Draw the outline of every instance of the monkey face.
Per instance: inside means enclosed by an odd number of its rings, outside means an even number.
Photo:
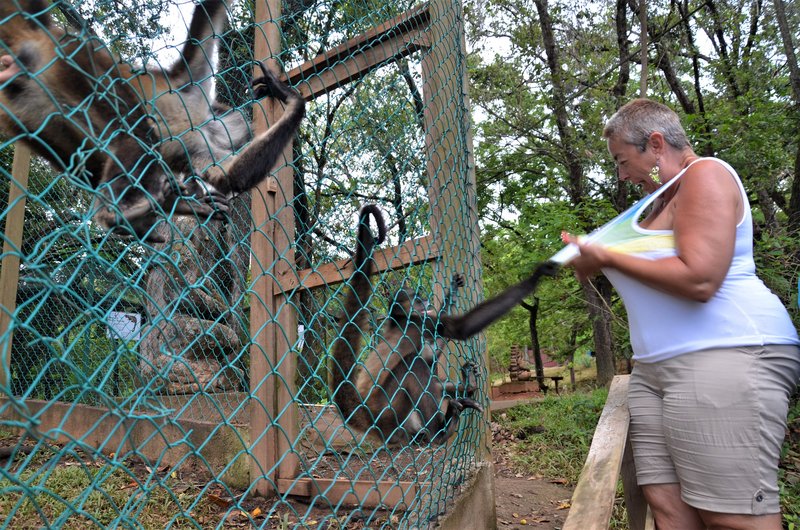
[[[34,72],[39,69],[43,52],[41,48],[48,45],[44,41],[45,35],[41,30],[41,26],[50,27],[49,14],[34,15],[43,12],[47,7],[48,3],[40,1],[21,1],[20,5],[27,12],[21,12],[16,6],[15,2],[5,1],[0,3],[0,87],[7,81],[14,78],[21,71],[21,67],[30,72]]]
[[[284,113],[269,129],[254,136],[248,120],[215,100],[210,93],[217,46],[215,37],[221,34],[227,21],[227,7],[221,0],[200,0],[196,4],[180,61],[169,68],[139,69],[120,61],[100,39],[85,32],[72,33],[53,24],[48,11],[55,5],[46,0],[0,0],[0,133],[18,137],[59,171],[85,182],[96,190],[95,220],[104,228],[152,239],[154,223],[171,215],[191,215],[224,220],[230,196],[253,189],[269,175],[299,126],[305,112],[305,99],[262,65],[262,75],[253,82],[255,97],[274,97],[284,103]]]

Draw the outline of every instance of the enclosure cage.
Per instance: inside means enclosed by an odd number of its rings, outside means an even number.
[[[419,444],[390,448],[349,428],[331,401],[329,351],[340,330],[341,303],[351,273],[357,213],[363,203],[379,204],[390,226],[389,239],[375,254],[374,294],[369,308],[375,327],[397,288],[410,288],[440,307],[453,274],[463,275],[466,283],[453,300],[455,312],[473,306],[482,294],[461,3],[453,0],[429,2],[230,1],[226,30],[217,36],[214,88],[217,99],[251,119],[255,131],[263,130],[280,117],[283,106],[272,100],[253,101],[247,83],[262,60],[307,100],[307,114],[290,148],[262,185],[235,198],[225,219],[165,214],[156,228],[166,241],[156,244],[101,229],[93,219],[95,192],[80,172],[88,157],[105,146],[99,137],[70,159],[69,167],[60,171],[31,154],[23,141],[37,137],[36,129],[0,138],[0,226],[3,230],[0,331],[0,528],[222,528],[245,525],[258,528],[420,528],[433,527],[487,455],[487,415],[472,411],[462,414],[456,434],[442,445]],[[45,6],[58,25],[69,27],[69,34],[106,46],[123,61],[145,71],[175,62],[196,3],[176,1],[74,0]],[[438,360],[454,380],[466,362],[477,365],[478,401],[488,405],[483,344],[478,340],[444,344]],[[114,72],[83,72],[100,99]],[[90,111],[91,100],[64,107],[64,117]],[[70,60],[53,38],[58,60]],[[6,0],[20,7],[18,17],[31,2]],[[0,42],[0,55],[12,53],[7,43]]]

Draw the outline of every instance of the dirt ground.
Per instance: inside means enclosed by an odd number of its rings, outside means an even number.
[[[528,476],[517,473],[509,467],[507,452],[510,443],[506,435],[493,428],[493,441],[492,452],[495,469],[495,483],[497,526],[499,530],[527,529],[528,528],[554,530],[562,527],[569,509],[572,489],[560,483],[563,481],[547,479],[539,476]]]
[[[568,511],[572,490],[557,481],[535,476],[526,476],[515,472],[509,463],[508,452],[514,441],[512,436],[493,423],[493,439],[492,454],[495,467],[495,482],[497,525],[498,530],[525,529],[541,529],[554,530],[562,527]],[[207,523],[209,528],[218,526],[221,521],[224,528],[251,528],[253,519],[262,524],[264,515],[255,515],[264,512],[269,503],[260,498],[254,497],[240,502],[240,510],[229,510],[235,501],[229,495],[229,490],[213,487],[205,493],[205,498],[194,515],[201,525]],[[199,488],[210,480],[204,469],[185,464],[177,475],[167,467],[155,471],[165,482],[169,477],[181,483],[182,491],[187,495],[200,494]],[[309,506],[301,503],[291,509],[283,510],[281,514],[273,515],[274,524],[267,524],[266,528],[283,528],[296,522],[298,513],[305,514],[306,518],[322,521],[330,516],[330,508],[325,506]],[[1,450],[13,447],[17,442],[16,438],[6,440],[0,439],[0,465],[13,453],[3,454]],[[140,462],[131,461],[132,471],[137,475],[146,476],[153,471]],[[347,525],[347,529],[365,528],[356,519]],[[62,462],[64,466],[76,465],[79,461],[72,458],[64,458]],[[92,462],[92,455],[81,455],[80,462]],[[330,528],[343,528],[332,520]],[[150,519],[158,520],[159,514],[149,514]],[[172,517],[173,511],[163,515]],[[20,451],[20,457],[28,451]],[[219,519],[225,517],[224,523]],[[29,528],[39,527],[35,524]]]

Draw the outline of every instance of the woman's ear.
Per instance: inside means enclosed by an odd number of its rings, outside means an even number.
[[[648,142],[650,146],[654,151],[656,155],[662,154],[664,149],[665,144],[665,140],[663,134],[657,131],[651,133]]]

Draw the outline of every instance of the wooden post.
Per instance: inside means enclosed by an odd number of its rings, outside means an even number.
[[[252,256],[253,290],[251,296],[251,334],[252,338],[250,375],[251,399],[251,476],[257,494],[266,496],[275,492],[278,478],[297,475],[298,459],[288,451],[297,434],[297,408],[292,402],[295,372],[295,360],[290,350],[297,338],[296,313],[287,303],[275,279],[293,269],[294,215],[290,206],[293,192],[293,171],[291,166],[285,165],[252,193],[251,206],[254,228],[251,238]],[[256,2],[256,22],[255,59],[272,58],[264,62],[275,72],[279,72],[279,66],[273,58],[280,52],[280,29],[277,23],[280,17],[281,5],[279,0],[269,0]],[[280,117],[283,110],[277,101],[270,99],[259,104],[262,112],[255,111],[254,124],[256,131],[263,131]],[[292,161],[292,143],[284,151],[285,161]],[[280,421],[281,429],[275,426]]]
[[[429,188],[431,235],[441,248],[441,259],[435,265],[436,292],[434,297],[438,303],[443,299],[443,289],[449,286],[451,273],[465,274],[466,286],[460,293],[461,310],[478,302],[483,292],[479,251],[478,219],[475,178],[467,87],[465,39],[463,29],[463,15],[461,3],[445,0],[432,0],[429,5],[430,23],[428,34],[429,49],[422,59],[423,92],[425,103],[426,151]],[[488,458],[490,451],[490,439],[485,432],[477,456],[480,461]],[[454,369],[449,376],[456,378],[461,376]],[[485,351],[481,337],[478,347],[479,351]],[[451,344],[449,348],[462,348],[465,346]],[[488,380],[485,389],[487,396],[490,389]]]
[[[13,330],[9,330],[12,317],[16,308],[16,298],[19,278],[20,252],[22,241],[25,210],[25,194],[27,190],[31,156],[31,150],[26,146],[18,142],[15,146],[12,170],[12,181],[10,186],[8,203],[9,207],[5,225],[2,263],[0,267],[0,341],[0,385],[7,386],[9,383],[13,336]]]

